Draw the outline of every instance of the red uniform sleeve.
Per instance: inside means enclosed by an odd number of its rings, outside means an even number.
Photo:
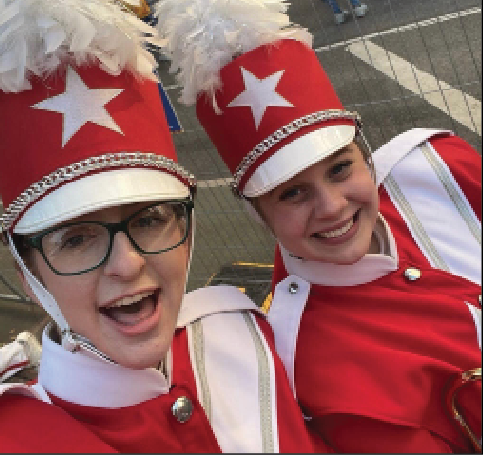
[[[425,429],[400,426],[366,417],[349,415],[337,415],[333,414],[312,421],[311,427],[315,426],[324,432],[323,438],[342,453],[362,453],[362,449],[365,448],[365,453],[399,453],[420,454],[427,453],[446,454],[454,452],[451,446],[440,437]],[[470,452],[474,451],[470,447]]]
[[[102,441],[94,434],[60,408],[36,399],[16,394],[5,394],[0,397],[0,453],[118,453],[113,448]]]

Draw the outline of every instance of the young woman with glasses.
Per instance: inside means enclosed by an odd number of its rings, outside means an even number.
[[[154,31],[111,1],[41,1],[0,4],[0,15],[8,27],[0,26],[0,61],[18,64],[0,68],[0,190],[5,208],[0,220],[3,237],[16,261],[24,289],[54,320],[44,329],[38,380],[32,384],[5,383],[0,385],[0,451],[36,453],[126,453],[309,452],[315,449],[275,351],[271,329],[253,303],[233,286],[210,287],[185,294],[194,236],[193,203],[195,178],[178,163],[152,73],[154,60],[140,45],[141,36]]]

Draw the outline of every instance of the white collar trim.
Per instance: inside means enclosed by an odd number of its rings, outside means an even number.
[[[234,286],[226,285],[218,285],[214,286],[209,286],[197,289],[184,295],[177,322],[177,327],[184,327],[197,320],[212,314],[224,312],[237,312],[247,310],[251,310],[259,313],[263,313],[250,298]]]
[[[167,355],[165,361],[168,372],[168,378],[161,372],[155,368],[141,369],[131,369],[105,361],[93,354],[82,349],[76,352],[70,352],[52,340],[48,335],[48,326],[44,331],[42,341],[42,355],[39,374],[39,383],[49,392],[62,399],[79,405],[109,408],[116,408],[134,405],[167,393],[171,383],[171,349]],[[256,305],[243,293],[233,286],[213,286],[197,290],[184,296],[178,319],[178,328],[183,327],[195,320],[214,313],[248,310],[260,311]]]
[[[46,391],[66,401],[81,405],[108,408],[116,408],[134,405],[154,398],[169,391],[170,383],[161,372],[153,368],[135,370],[104,361],[84,351],[69,352],[50,339],[44,329],[42,341],[42,359],[40,364],[39,381]]]
[[[298,276],[313,284],[329,286],[347,286],[358,285],[370,282],[386,275],[398,269],[398,256],[395,240],[387,223],[380,213],[378,217],[383,224],[389,245],[389,255],[383,254],[367,254],[354,264],[348,265],[342,265],[301,259],[291,256],[289,252],[280,244],[279,245],[285,267],[288,273]],[[376,230],[375,234],[381,240],[379,233]]]

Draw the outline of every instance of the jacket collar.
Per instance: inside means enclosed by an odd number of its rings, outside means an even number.
[[[170,386],[170,379],[157,369],[151,368],[138,370],[128,368],[108,362],[85,350],[74,352],[67,351],[49,337],[51,325],[47,325],[43,333],[42,342],[42,356],[39,373],[39,382],[46,391],[66,401],[81,405],[108,408],[116,408],[134,405],[167,393]]]

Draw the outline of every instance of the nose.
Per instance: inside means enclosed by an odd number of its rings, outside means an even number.
[[[137,275],[145,265],[146,261],[143,255],[137,251],[125,233],[119,231],[114,237],[111,252],[104,266],[104,274],[111,276],[117,276],[125,279],[129,279]]]
[[[315,218],[324,219],[332,219],[338,217],[347,204],[347,199],[341,190],[338,185],[334,185],[323,182],[315,188],[315,197],[314,214]]]

